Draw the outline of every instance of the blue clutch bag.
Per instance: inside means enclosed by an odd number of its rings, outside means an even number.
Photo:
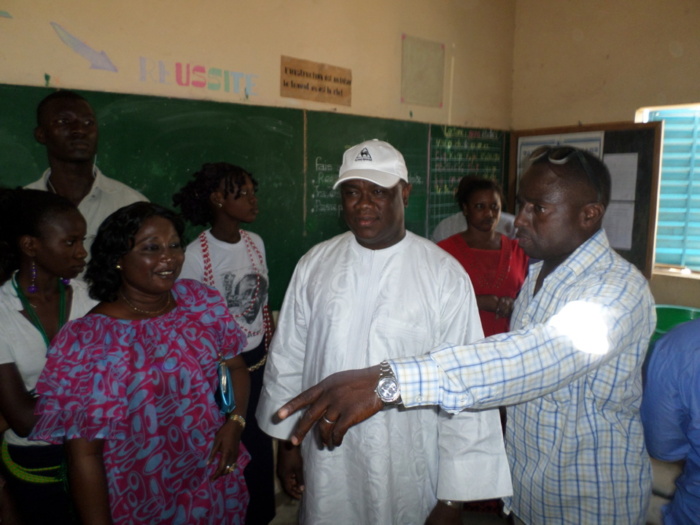
[[[217,366],[217,388],[214,395],[217,404],[221,413],[225,415],[231,413],[236,407],[232,381],[231,378],[230,372],[222,356]]]

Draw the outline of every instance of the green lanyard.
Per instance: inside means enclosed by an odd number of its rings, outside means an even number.
[[[40,332],[48,348],[50,342],[46,332],[34,308],[30,303],[28,299],[17,282],[15,273],[12,278],[12,284],[22,304],[24,309],[28,314],[31,322]],[[58,327],[59,331],[66,321],[66,299],[65,286],[62,281],[58,279],[59,292],[60,296],[59,301],[59,312]]]

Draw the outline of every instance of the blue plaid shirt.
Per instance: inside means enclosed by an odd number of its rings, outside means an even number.
[[[651,486],[650,468],[639,411],[642,391],[640,370],[655,323],[654,303],[644,276],[612,250],[602,229],[583,244],[546,278],[541,289],[533,296],[536,279],[543,263],[534,264],[515,304],[511,325],[513,330],[464,347],[446,343],[422,357],[390,360],[400,383],[403,402],[406,407],[435,404],[450,412],[508,405],[506,444],[513,480],[514,496],[506,500],[506,511],[512,511],[527,524],[644,524]]]

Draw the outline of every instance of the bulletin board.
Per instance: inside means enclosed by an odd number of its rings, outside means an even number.
[[[631,218],[631,240],[629,248],[615,248],[618,253],[641,271],[647,279],[651,278],[654,261],[654,245],[655,241],[662,137],[662,122],[654,122],[639,124],[623,122],[619,123],[540,129],[513,132],[511,136],[509,164],[509,185],[512,189],[509,196],[511,209],[515,207],[518,173],[518,157],[522,141],[540,137],[562,136],[562,140],[566,141],[566,136],[599,132],[601,137],[602,160],[606,161],[611,169],[613,188],[616,184],[616,170],[612,162],[618,158],[636,159],[636,176],[633,195],[633,214]]]

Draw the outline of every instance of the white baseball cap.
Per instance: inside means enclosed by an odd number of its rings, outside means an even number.
[[[390,188],[394,186],[401,180],[408,182],[408,172],[404,158],[401,153],[388,143],[377,139],[372,139],[354,146],[345,151],[338,179],[334,185],[333,190],[345,181],[355,179],[367,180],[385,188]]]

